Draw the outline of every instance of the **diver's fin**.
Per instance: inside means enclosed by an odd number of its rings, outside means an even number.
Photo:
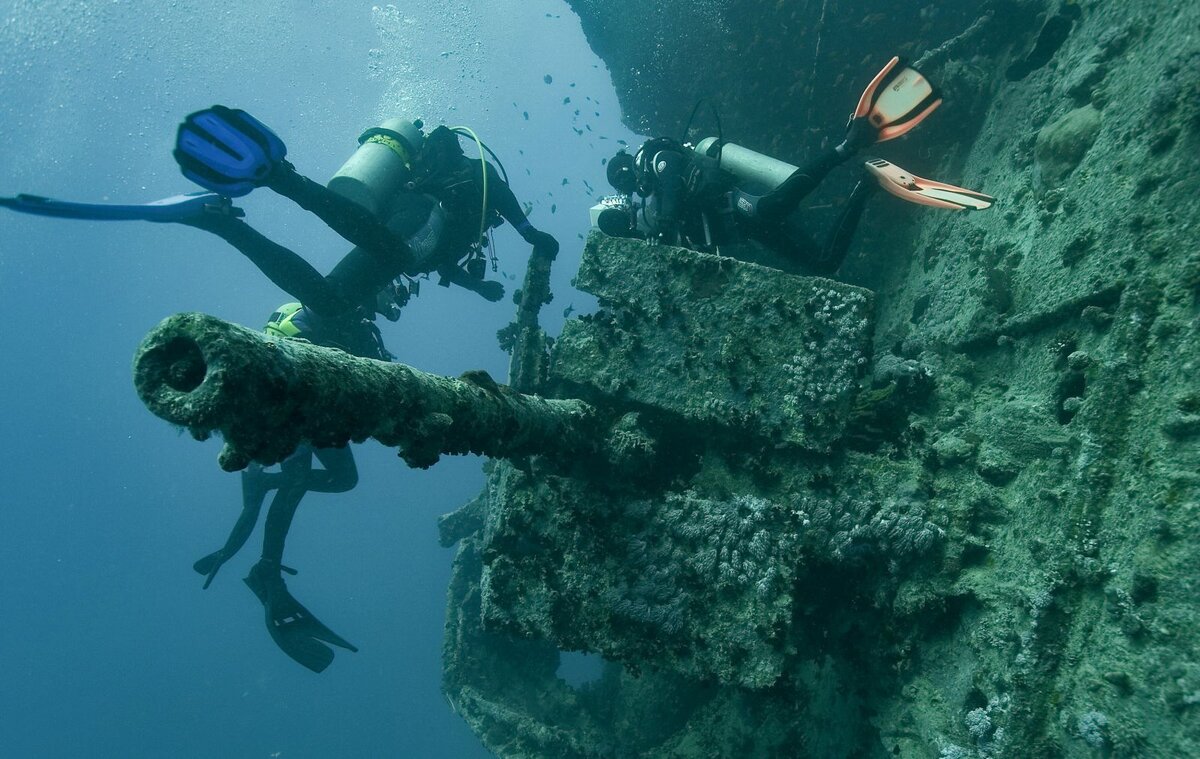
[[[261,562],[253,567],[244,581],[264,605],[268,631],[277,646],[293,660],[317,674],[325,670],[334,659],[334,653],[326,643],[357,652],[358,648],[334,632],[322,623],[291,595],[281,577],[272,573],[271,568],[273,564]]]
[[[205,576],[205,581],[202,589],[208,589],[219,570],[227,558],[223,549],[220,549],[209,554],[194,562],[193,569],[199,574]]]
[[[880,159],[868,159],[865,164],[866,169],[873,175],[883,189],[902,199],[924,205],[955,210],[981,210],[989,208],[995,201],[993,197],[967,189],[919,177],[887,161]]]
[[[261,185],[272,171],[286,156],[286,147],[281,139],[270,129],[246,112],[215,104],[212,108],[189,114],[178,129],[174,155],[185,177],[210,190],[232,197],[244,195]]]
[[[906,65],[900,57],[894,57],[874,78],[863,93],[851,119],[866,117],[879,134],[875,142],[882,142],[901,136],[916,126],[941,104],[942,100],[936,88],[917,70]]]
[[[0,198],[0,206],[23,213],[50,217],[92,220],[140,220],[156,222],[178,222],[196,218],[209,212],[238,217],[245,216],[243,211],[232,206],[229,198],[209,192],[198,192],[174,196],[143,204],[96,204],[65,201],[25,194]]]

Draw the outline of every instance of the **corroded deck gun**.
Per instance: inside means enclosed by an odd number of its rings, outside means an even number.
[[[356,357],[339,350],[289,338],[276,338],[200,313],[180,313],[164,320],[144,338],[134,359],[134,382],[140,397],[153,414],[188,429],[200,441],[217,432],[226,441],[218,461],[227,472],[242,469],[252,461],[269,464],[283,460],[303,442],[326,448],[373,438],[388,446],[399,447],[401,456],[410,466],[425,468],[435,463],[441,455],[475,453],[494,457],[517,458],[540,454],[568,456],[600,453],[608,436],[593,407],[579,400],[556,400],[521,394],[495,382],[484,372],[470,372],[457,379],[426,373],[404,365]]]

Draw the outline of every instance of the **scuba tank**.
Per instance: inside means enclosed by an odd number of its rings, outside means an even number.
[[[710,137],[699,142],[694,149],[696,153],[714,158],[719,156],[720,168],[728,171],[736,177],[739,189],[754,195],[764,195],[777,187],[799,168],[796,166],[732,143],[719,144],[718,138]]]
[[[329,189],[361,205],[381,219],[389,218],[392,203],[398,193],[404,191],[411,176],[412,163],[424,145],[425,136],[421,130],[421,120],[412,121],[400,118],[392,118],[373,128],[366,130],[359,138],[359,147],[327,183]]]

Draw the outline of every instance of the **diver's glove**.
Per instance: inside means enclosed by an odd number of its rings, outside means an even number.
[[[536,229],[526,218],[514,226],[525,241],[532,245],[536,254],[552,259],[556,256],[560,246],[556,239],[548,233]]]
[[[558,241],[550,234],[539,230],[535,230],[525,238],[527,242],[531,243],[534,249],[534,254],[554,260],[560,248]]]
[[[503,298],[505,290],[503,286],[499,281],[480,281],[473,289],[487,300],[491,302],[497,302]]]

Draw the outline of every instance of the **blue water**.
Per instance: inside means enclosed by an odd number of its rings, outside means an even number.
[[[144,332],[170,313],[196,309],[257,328],[286,297],[235,251],[198,231],[169,225],[56,221],[0,212],[0,412],[5,438],[0,473],[0,757],[470,757],[488,755],[439,692],[444,595],[453,553],[437,546],[435,519],[477,494],[482,482],[479,459],[449,459],[426,471],[409,471],[391,452],[371,443],[355,448],[362,482],[349,495],[308,495],[289,539],[286,561],[302,573],[288,582],[294,594],[326,623],[362,648],[360,654],[342,653],[322,676],[304,670],[275,649],[264,628],[261,608],[239,579],[258,556],[258,534],[205,592],[191,562],[221,545],[239,510],[239,479],[215,466],[219,442],[196,443],[145,411],[133,391],[129,363]],[[428,3],[398,11],[366,2],[97,0],[90,2],[0,0],[0,195],[28,192],[78,200],[145,201],[189,190],[169,154],[182,115],[217,102],[246,109],[280,132],[299,170],[322,181],[349,155],[361,130],[385,116],[406,115],[472,125],[506,162],[517,197],[534,205],[531,220],[564,243],[555,274],[556,300],[543,314],[553,333],[568,305],[587,311],[589,300],[569,288],[586,226],[585,180],[602,192],[603,166],[619,139],[638,140],[620,126],[612,85],[565,4],[548,0]],[[480,368],[505,378],[508,358],[496,347],[495,330],[510,321],[514,307],[428,282],[397,325],[383,323],[385,341],[402,362],[445,375]],[[262,190],[240,202],[258,228],[328,271],[349,246],[289,203]],[[519,285],[528,248],[507,227],[496,235],[508,292]]]

